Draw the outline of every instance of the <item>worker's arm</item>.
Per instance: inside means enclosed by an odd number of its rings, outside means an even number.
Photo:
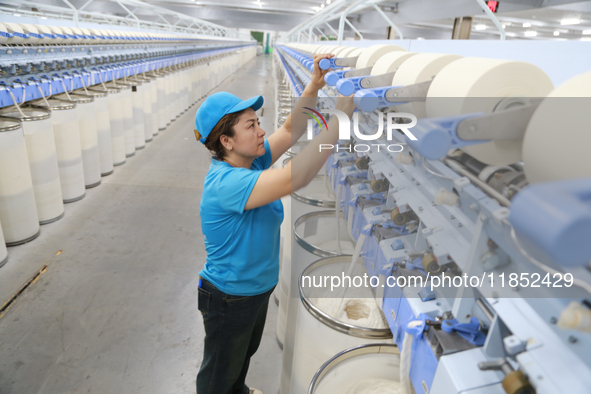
[[[245,210],[256,208],[267,204],[289,194],[307,185],[320,170],[331,153],[333,149],[319,149],[323,146],[334,145],[338,142],[339,128],[337,116],[333,116],[328,123],[328,130],[322,132],[306,145],[307,146],[281,169],[269,169],[262,171],[245,205]],[[338,97],[336,109],[345,112],[349,117],[354,111],[353,96],[349,97]]]
[[[325,85],[324,76],[329,70],[321,70],[319,66],[319,60],[335,56],[331,54],[314,55],[314,66],[311,80],[304,90],[300,98],[282,126],[271,135],[268,139],[272,155],[272,163],[275,163],[289,148],[295,144],[302,135],[306,132],[308,115],[303,112],[311,113],[304,107],[315,108],[319,90]]]

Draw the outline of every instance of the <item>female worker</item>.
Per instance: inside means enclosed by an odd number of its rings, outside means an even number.
[[[206,246],[207,257],[204,269],[199,273],[198,308],[202,314],[205,328],[204,353],[202,364],[197,377],[197,394],[245,394],[262,392],[246,387],[245,380],[251,356],[256,352],[262,336],[269,298],[278,281],[280,228],[283,217],[283,207],[279,199],[307,185],[319,171],[331,152],[325,149],[319,151],[320,144],[335,144],[338,138],[338,124],[335,117],[328,125],[328,130],[322,132],[282,169],[270,169],[271,165],[289,149],[306,131],[307,122],[304,107],[315,107],[318,92],[324,85],[325,71],[320,70],[318,62],[333,55],[315,55],[312,79],[294,109],[283,125],[266,140],[255,111],[263,106],[263,96],[258,96],[244,101],[228,92],[218,92],[208,97],[196,113],[196,136],[213,154],[209,170],[205,178],[200,208],[201,224]],[[354,108],[351,98],[341,98],[336,108],[350,115]]]

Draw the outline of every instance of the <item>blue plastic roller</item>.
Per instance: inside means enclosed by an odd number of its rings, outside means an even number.
[[[362,79],[369,76],[356,76],[358,77],[343,78],[338,81],[336,85],[337,90],[344,96],[349,96],[362,88],[360,84]]]
[[[381,87],[379,88],[363,89],[359,90],[355,93],[354,102],[357,108],[365,112],[372,112],[380,108],[386,108],[394,105],[404,103],[402,102],[390,102],[385,96],[387,91],[393,87]]]
[[[335,67],[333,59],[321,59],[319,62],[319,68],[323,70],[327,70]]]
[[[324,78],[325,82],[330,86],[335,86],[339,80],[343,78],[344,74],[347,71],[331,71],[326,74]]]

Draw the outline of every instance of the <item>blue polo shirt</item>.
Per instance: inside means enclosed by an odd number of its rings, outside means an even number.
[[[210,167],[205,179],[200,208],[201,224],[207,255],[205,267],[198,275],[215,285],[218,289],[227,294],[249,296],[265,293],[278,283],[279,265],[280,226],[284,216],[282,202],[278,200],[254,209],[244,210],[245,205],[260,174],[271,165],[272,158],[269,144],[265,140],[265,154],[253,161],[250,169],[232,167],[228,163],[212,159]]]

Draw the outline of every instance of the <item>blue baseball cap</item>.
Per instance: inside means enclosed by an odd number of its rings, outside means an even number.
[[[199,142],[204,143],[214,127],[225,115],[238,112],[251,107],[255,111],[263,107],[264,99],[261,95],[245,100],[243,100],[233,94],[226,92],[218,92],[209,96],[197,110],[195,118],[195,125],[198,132],[201,136]]]

